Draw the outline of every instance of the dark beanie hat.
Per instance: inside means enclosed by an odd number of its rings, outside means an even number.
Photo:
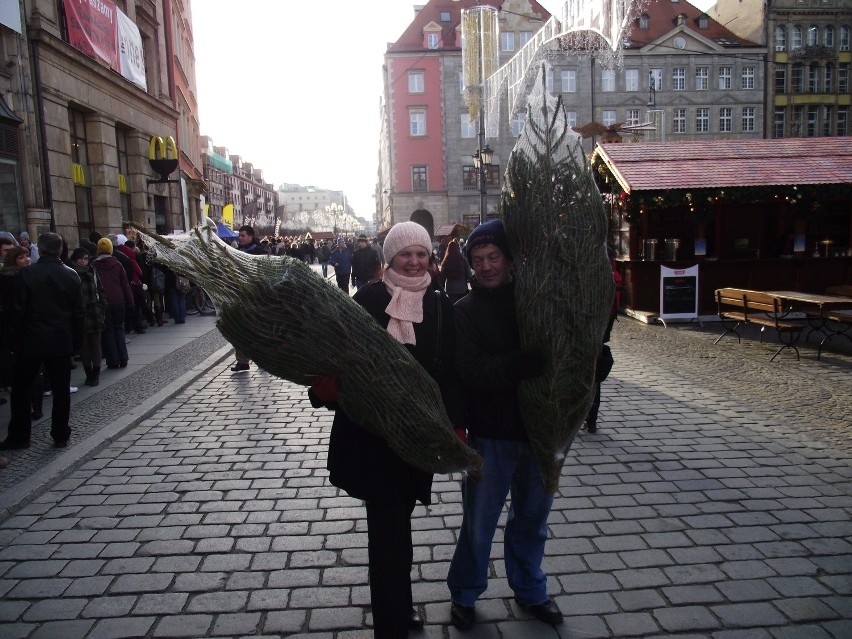
[[[488,244],[495,244],[506,256],[510,261],[512,258],[508,245],[504,227],[502,220],[494,219],[479,225],[472,231],[467,240],[465,247],[466,257],[472,267],[472,252],[474,248]]]

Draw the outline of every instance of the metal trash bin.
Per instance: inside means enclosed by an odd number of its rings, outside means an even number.
[[[664,244],[665,260],[669,261],[673,261],[677,260],[677,253],[679,249],[680,240],[676,238],[666,238]]]
[[[655,261],[657,258],[657,239],[653,238],[646,238],[643,243],[643,261]]]

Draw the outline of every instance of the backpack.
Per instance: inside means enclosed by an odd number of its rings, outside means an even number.
[[[165,290],[165,275],[163,271],[156,267],[153,267],[151,271],[151,287],[153,291],[161,293]]]
[[[185,295],[185,294],[189,293],[191,286],[189,279],[182,275],[176,274],[176,290],[180,293]]]

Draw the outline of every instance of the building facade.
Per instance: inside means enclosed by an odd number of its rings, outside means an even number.
[[[2,26],[3,57],[9,75],[0,79],[10,112],[20,120],[13,137],[17,147],[17,194],[4,190],[2,226],[7,230],[28,230],[32,235],[54,229],[73,245],[91,232],[121,232],[123,221],[137,221],[162,233],[185,228],[199,212],[199,194],[175,173],[169,176],[175,183],[148,184],[159,177],[148,164],[150,148],[158,152],[162,147],[150,144],[152,137],[173,138],[184,151],[182,169],[190,179],[200,174],[200,157],[191,133],[197,122],[194,94],[194,70],[188,0],[148,0],[141,2],[104,0],[96,6],[67,0],[26,0],[20,3],[21,34]],[[115,33],[115,47],[98,47],[96,33]],[[180,112],[176,76],[180,76],[186,109]],[[178,36],[183,44],[180,57],[174,55],[174,38]],[[17,220],[8,203],[17,200]],[[183,133],[179,126],[180,116],[188,123]]]
[[[852,0],[720,0],[713,10],[720,20],[730,24],[730,28],[739,33],[746,30],[759,35],[769,48],[766,76],[770,81],[767,88],[766,136],[776,138],[793,137],[850,136],[850,109],[852,97],[849,76],[852,53],[850,49],[850,29],[852,25]],[[761,28],[754,26],[754,16],[761,16]]]

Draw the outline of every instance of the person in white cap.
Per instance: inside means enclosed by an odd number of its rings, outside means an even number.
[[[369,580],[375,639],[398,639],[408,637],[409,629],[422,627],[424,621],[413,604],[410,576],[413,562],[413,546],[411,536],[411,516],[417,500],[427,506],[431,501],[432,476],[403,462],[385,441],[358,425],[336,405],[337,393],[336,377],[328,377],[311,387],[309,396],[314,406],[325,406],[336,410],[331,432],[327,464],[331,483],[354,497],[365,501],[367,519]],[[462,418],[461,397],[453,363],[454,341],[453,308],[445,293],[432,289],[428,267],[432,241],[425,228],[415,222],[403,222],[392,227],[384,243],[384,256],[388,263],[381,280],[366,284],[355,293],[353,299],[367,310],[393,337],[404,345],[437,382],[451,423],[460,425]]]

